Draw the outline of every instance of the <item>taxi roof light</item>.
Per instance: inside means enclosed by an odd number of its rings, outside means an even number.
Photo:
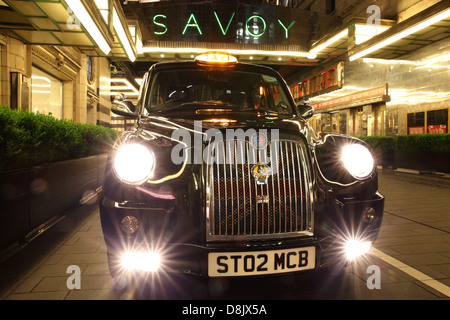
[[[217,64],[224,65],[237,63],[237,57],[232,54],[225,52],[207,52],[200,54],[195,57],[195,61],[202,63],[213,64]]]
[[[211,119],[204,119],[203,121],[207,122],[216,123],[232,123],[237,122],[237,120],[224,118],[213,118]]]

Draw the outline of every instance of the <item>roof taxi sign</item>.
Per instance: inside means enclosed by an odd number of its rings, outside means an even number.
[[[237,58],[233,55],[225,52],[206,52],[201,54],[200,54],[195,57],[195,61],[200,63],[211,64],[217,64],[224,65],[233,64],[237,62]]]

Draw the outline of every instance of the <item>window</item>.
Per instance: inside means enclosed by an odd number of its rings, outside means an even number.
[[[93,82],[93,62],[92,57],[88,56],[87,57],[87,74],[88,82],[91,83]]]
[[[330,130],[333,132],[339,132],[339,113],[337,112],[332,112],[330,115],[330,119],[331,123]]]
[[[425,112],[418,112],[414,113],[408,113],[407,116],[407,122],[408,134],[421,134],[425,133]]]
[[[326,14],[333,14],[336,10],[336,1],[334,0],[326,0]]]
[[[242,110],[261,110],[272,111],[290,115],[293,111],[283,86],[277,78],[264,74],[235,71],[219,71],[202,69],[161,71],[153,77],[150,89],[149,99],[146,106],[148,112],[163,112],[190,108],[200,105],[208,107],[233,107]]]
[[[31,110],[36,113],[49,114],[56,118],[61,119],[63,115],[62,112],[63,101],[62,90],[62,81],[33,66],[32,68],[32,80],[31,84],[32,92],[32,97],[31,99],[32,103]]]
[[[427,111],[427,133],[447,133],[448,131],[448,109],[442,109],[440,110]]]
[[[386,131],[386,126],[385,122],[386,116],[386,111],[385,104],[379,104],[374,106],[373,111],[374,109],[374,135],[377,136],[384,136]]]
[[[356,108],[352,108],[351,110],[351,114],[353,122],[353,131],[352,135],[357,136],[367,136],[368,134],[368,127],[367,114],[363,112],[364,108],[362,107],[358,107]]]
[[[341,110],[339,113],[339,133],[343,134],[347,134],[347,111],[345,110]]]

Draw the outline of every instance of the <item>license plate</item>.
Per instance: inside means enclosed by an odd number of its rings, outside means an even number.
[[[313,269],[315,266],[315,247],[300,248],[279,250],[262,251],[240,252],[216,252],[208,254],[208,277],[246,276],[283,273]]]

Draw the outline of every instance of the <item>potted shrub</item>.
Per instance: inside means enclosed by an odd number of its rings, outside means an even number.
[[[382,136],[366,136],[362,137],[357,137],[364,141],[371,147],[374,152],[375,159],[375,163],[379,166],[386,167],[393,167],[394,163],[394,155],[395,141],[394,137]]]
[[[117,131],[108,128],[87,124],[82,124],[68,120],[59,120],[47,115],[11,110],[7,107],[0,107],[0,251],[18,241],[22,241],[47,224],[65,210],[74,205],[78,204],[84,192],[97,189],[103,180],[103,169],[106,162],[106,157],[105,153],[118,135]]]
[[[423,171],[428,171],[444,173],[450,173],[450,134],[447,133],[443,134],[431,134],[409,135],[400,135],[396,137],[395,160],[395,168],[405,168]]]

